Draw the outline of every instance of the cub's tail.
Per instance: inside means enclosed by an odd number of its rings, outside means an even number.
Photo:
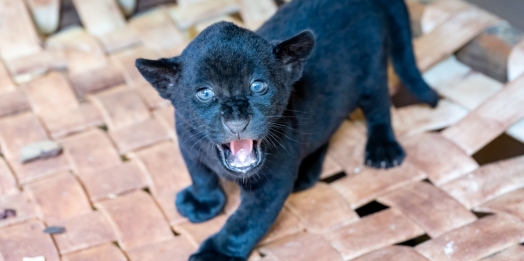
[[[436,92],[431,89],[423,79],[417,67],[414,55],[410,25],[409,14],[406,6],[403,0],[377,0],[381,5],[387,16],[388,20],[388,29],[390,37],[390,53],[395,71],[408,89],[421,101],[428,104],[434,108],[438,102],[438,96]]]

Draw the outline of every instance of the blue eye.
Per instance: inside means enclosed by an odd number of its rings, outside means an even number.
[[[212,100],[214,97],[214,93],[212,89],[208,88],[204,88],[199,90],[196,95],[198,99],[199,99],[206,102]]]
[[[264,94],[268,88],[267,84],[261,81],[256,81],[251,84],[251,91],[256,94]]]

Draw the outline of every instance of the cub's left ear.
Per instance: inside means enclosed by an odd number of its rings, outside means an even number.
[[[310,30],[306,30],[280,43],[274,45],[273,52],[277,59],[283,62],[285,68],[291,75],[291,80],[294,82],[298,80],[302,75],[303,70],[305,63],[309,57],[314,47],[315,43],[315,38],[314,33]]]
[[[177,57],[173,58],[167,59],[152,60],[144,59],[140,58],[135,61],[135,65],[141,74],[157,91],[162,98],[170,100],[171,95],[176,81],[179,74],[180,69],[180,65],[179,61]]]

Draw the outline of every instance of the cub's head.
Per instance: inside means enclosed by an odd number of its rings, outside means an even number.
[[[203,134],[202,138],[214,145],[223,167],[233,175],[244,176],[256,173],[265,157],[266,140],[271,139],[271,131],[287,106],[293,83],[301,77],[304,65],[314,46],[314,35],[309,31],[305,31],[287,40],[270,42],[250,31],[226,22],[220,22],[209,27],[193,40],[179,56],[167,59],[154,60],[138,59],[135,64],[143,77],[157,90],[161,97],[170,100],[175,107],[178,114]]]

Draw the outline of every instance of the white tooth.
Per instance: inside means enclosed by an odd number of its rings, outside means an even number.
[[[242,163],[245,162],[248,156],[247,150],[246,152],[244,149],[240,149],[236,154],[237,159]]]

